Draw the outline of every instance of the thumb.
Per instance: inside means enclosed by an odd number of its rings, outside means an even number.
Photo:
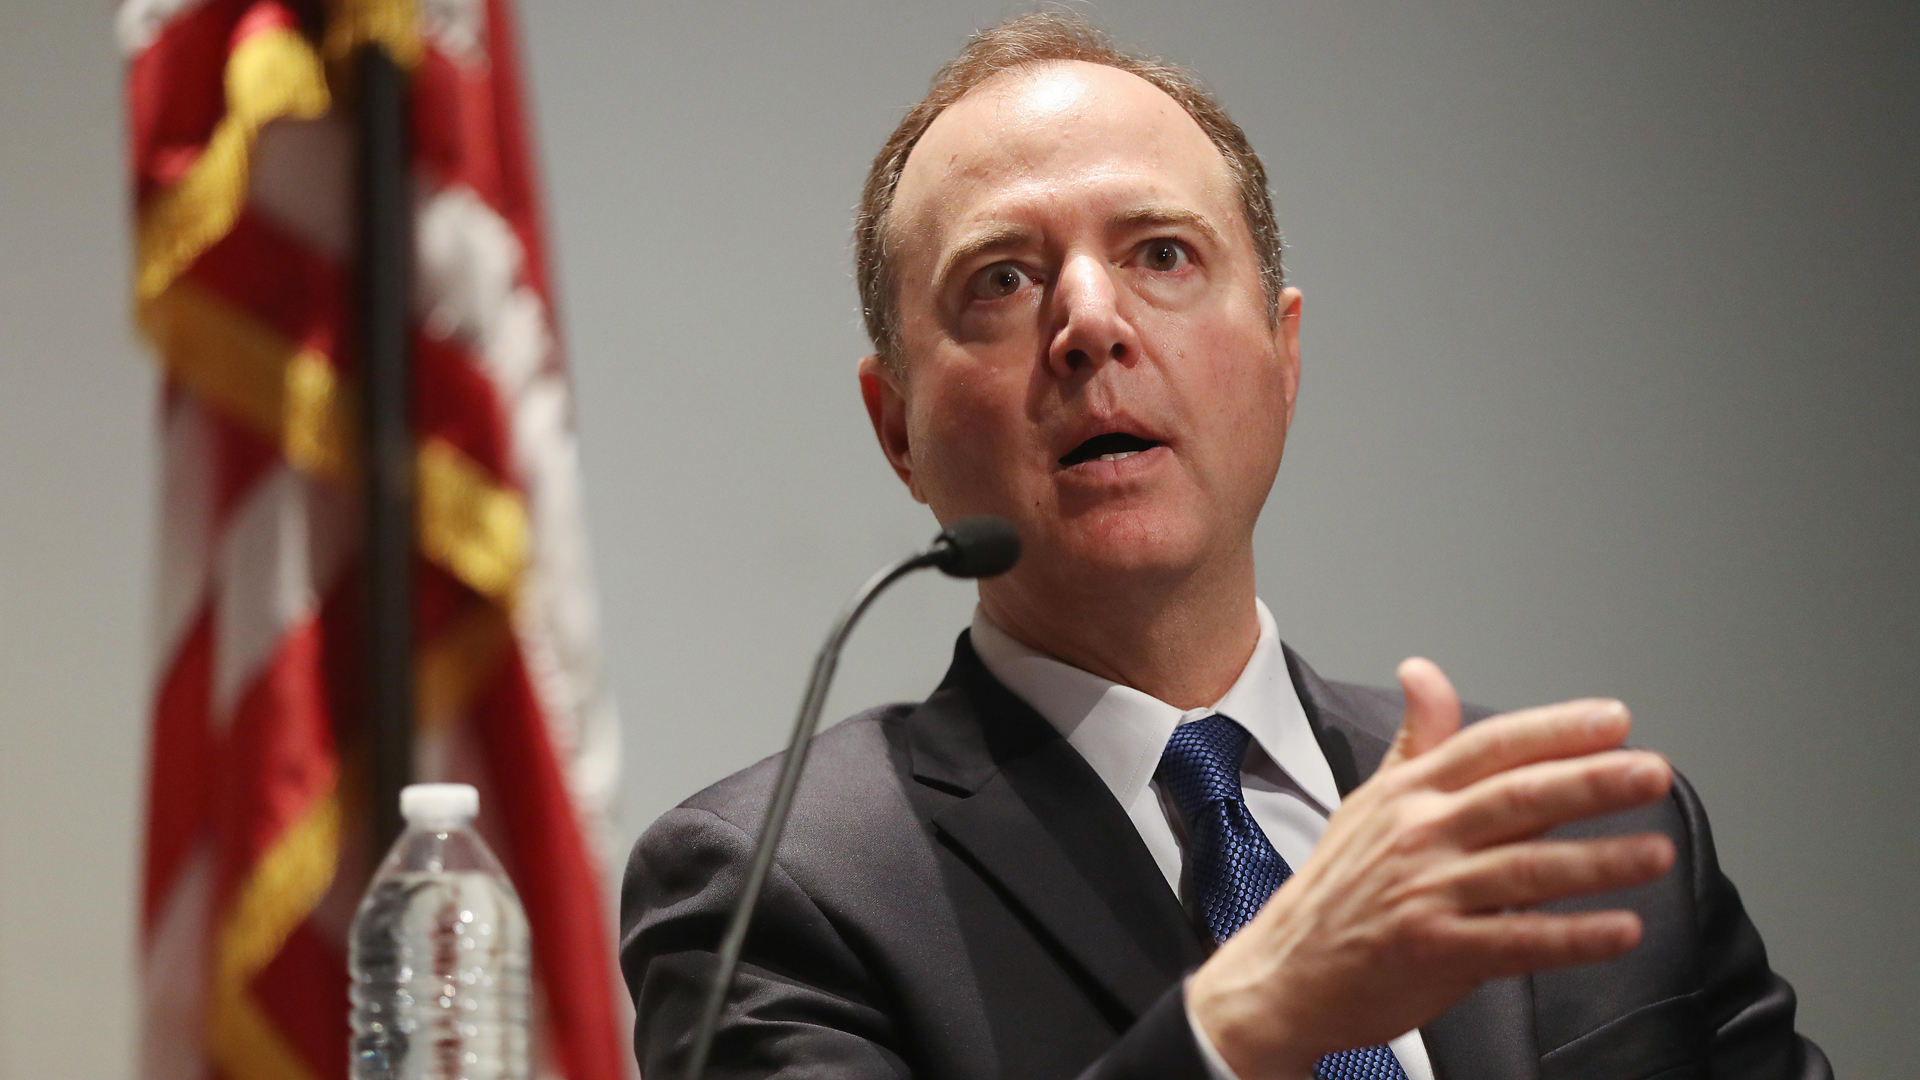
[[[1397,673],[1406,701],[1405,719],[1381,768],[1410,760],[1431,749],[1458,731],[1461,726],[1461,709],[1457,693],[1450,681],[1436,663],[1415,656],[1402,662]]]

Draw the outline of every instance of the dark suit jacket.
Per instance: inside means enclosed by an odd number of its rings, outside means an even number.
[[[709,1076],[989,1078],[1206,1077],[1185,1016],[1180,982],[1207,951],[1125,813],[1093,770],[1045,720],[989,675],[962,634],[949,675],[924,704],[881,707],[848,719],[819,736],[757,913],[713,1052]],[[1830,1078],[1825,1056],[1794,1032],[1794,993],[1768,966],[1761,941],[1716,861],[1706,818],[1692,789],[1677,778],[1671,798],[1654,806],[1564,831],[1572,836],[1657,829],[1677,842],[1678,866],[1661,880],[1625,893],[1554,906],[1632,906],[1645,920],[1643,944],[1611,962],[1487,983],[1421,1031],[1439,1080],[1759,1078]],[[621,962],[639,1013],[634,1041],[645,1076],[677,1078],[730,906],[737,894],[780,762],[774,757],[710,787],[658,820],[635,846],[623,886]],[[1289,650],[1286,658],[1308,718],[1344,795],[1377,769],[1403,712],[1397,693],[1321,680]]]

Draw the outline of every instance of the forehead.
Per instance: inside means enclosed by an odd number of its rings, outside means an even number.
[[[905,257],[925,257],[967,225],[1025,216],[1035,211],[1114,210],[1127,201],[1178,202],[1213,217],[1237,216],[1226,161],[1199,126],[1171,96],[1137,76],[1108,66],[1075,61],[1049,63],[1003,73],[969,92],[934,120],[910,154],[895,195],[892,216]]]

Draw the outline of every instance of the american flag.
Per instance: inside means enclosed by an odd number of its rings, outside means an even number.
[[[330,1080],[347,1074],[345,932],[372,866],[358,730],[363,659],[352,296],[354,135],[348,98],[354,50],[380,42],[411,75],[416,476],[417,779],[475,782],[482,789],[482,824],[525,904],[534,936],[538,1072],[571,1080],[613,1080],[626,1074],[599,841],[618,759],[616,719],[597,670],[595,617],[581,512],[570,390],[557,335],[508,0],[126,0],[115,26],[125,50],[136,217],[135,313],[164,366],[162,536],[142,926],[144,997],[142,1075],[152,1080]]]

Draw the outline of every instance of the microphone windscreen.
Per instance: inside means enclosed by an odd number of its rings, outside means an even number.
[[[945,574],[958,578],[988,578],[1007,572],[1018,562],[1021,552],[1020,538],[1013,526],[1004,519],[990,515],[979,515],[956,521],[935,539],[936,565]]]

